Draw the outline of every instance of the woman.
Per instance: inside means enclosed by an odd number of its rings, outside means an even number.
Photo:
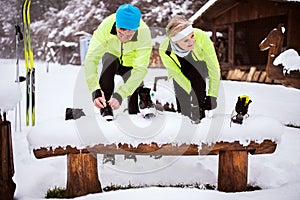
[[[168,38],[163,41],[160,46],[160,56],[164,65],[168,71],[168,77],[174,79],[174,86],[177,104],[177,110],[186,116],[190,117],[195,123],[199,123],[201,119],[205,117],[205,110],[210,110],[216,108],[217,104],[217,100],[220,83],[220,69],[213,43],[212,42],[206,33],[199,29],[193,28],[189,21],[184,16],[178,15],[173,18],[168,24],[166,28]],[[206,83],[205,79],[209,77],[208,90],[206,93]]]

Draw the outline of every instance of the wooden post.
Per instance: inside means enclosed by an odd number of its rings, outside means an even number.
[[[218,189],[219,191],[230,192],[237,192],[246,191],[247,187],[247,183],[248,163],[248,152],[246,151],[220,151],[219,156],[219,161],[218,182]]]
[[[7,200],[12,200],[15,192],[16,184],[13,182],[12,178],[14,174],[13,152],[12,149],[11,128],[11,123],[8,121],[2,121],[0,116],[0,170],[0,197]]]
[[[97,157],[97,155],[89,153],[80,153],[78,154],[68,154],[67,157],[67,181],[66,196],[70,198],[71,197],[76,197],[86,195],[91,193],[95,193],[102,192],[101,185],[98,177],[97,160],[96,155]]]

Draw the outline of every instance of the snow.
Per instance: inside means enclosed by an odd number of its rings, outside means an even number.
[[[210,7],[219,0],[210,0],[200,8],[193,16],[189,19],[192,24],[198,17],[199,17]]]
[[[283,65],[283,73],[290,73],[290,71],[300,71],[300,57],[297,51],[293,49],[289,49],[284,51],[277,56],[273,62],[273,64],[277,66],[278,65]]]
[[[32,149],[38,149],[41,147],[65,147],[68,145],[79,147],[93,146],[99,144],[106,144],[104,145],[124,143],[129,144],[135,147],[142,143],[147,144],[154,142],[159,145],[166,144],[192,144],[211,143],[219,141],[226,141],[231,142],[238,141],[245,146],[251,141],[256,141],[261,142],[265,139],[269,139],[275,141],[280,141],[283,130],[282,124],[275,120],[264,116],[253,116],[244,122],[243,126],[235,124],[230,125],[230,115],[214,115],[213,117],[204,119],[201,124],[197,125],[192,124],[188,118],[180,116],[176,113],[164,113],[151,120],[146,120],[139,116],[129,116],[126,114],[119,115],[113,122],[108,123],[97,114],[95,116],[83,117],[75,121],[71,121],[65,122],[62,118],[48,121],[32,129],[27,138]],[[95,120],[98,124],[98,127],[94,125]],[[88,129],[80,127],[94,127]],[[264,121],[264,123],[259,122]]]
[[[152,186],[157,184],[166,185],[183,183],[188,184],[209,184],[216,185],[218,172],[217,168],[218,164],[217,156],[187,156],[183,157],[171,156],[165,156],[157,160],[147,156],[137,156],[137,162],[130,160],[124,160],[123,156],[116,156],[116,165],[102,164],[102,155],[98,155],[98,166],[102,187],[110,186],[111,184],[120,185],[149,185],[145,188],[115,191],[88,195],[74,199],[154,199],[168,199],[172,194],[172,199],[234,199],[245,200],[249,199],[298,200],[300,195],[300,156],[298,152],[300,141],[300,129],[282,126],[286,124],[300,125],[300,108],[298,104],[300,96],[299,90],[282,86],[230,81],[222,81],[217,110],[207,113],[208,117],[200,125],[193,125],[184,117],[179,117],[173,113],[167,113],[159,114],[157,121],[147,121],[137,116],[129,116],[121,111],[116,112],[117,118],[115,122],[106,122],[96,114],[91,102],[90,95],[86,90],[86,84],[84,84],[82,67],[67,65],[63,66],[50,63],[50,71],[46,74],[46,63],[36,61],[36,127],[25,127],[25,84],[21,82],[22,102],[22,132],[12,130],[15,170],[14,181],[17,185],[15,198],[24,200],[43,199],[47,190],[56,186],[65,188],[66,182],[66,156],[41,159],[36,159],[32,153],[33,145],[46,145],[50,143],[63,146],[68,143],[79,145],[83,142],[94,142],[95,135],[84,135],[88,139],[82,139],[84,133],[87,134],[91,131],[82,132],[82,128],[93,130],[93,126],[101,126],[102,134],[99,133],[99,137],[104,136],[108,143],[128,139],[128,142],[135,144],[152,139],[162,142],[176,141],[177,142],[199,140],[204,139],[196,132],[205,127],[212,133],[216,130],[224,131],[224,134],[211,136],[218,139],[232,141],[238,139],[245,145],[251,138],[260,141],[265,138],[271,138],[278,143],[277,149],[273,154],[249,156],[249,162],[248,183],[262,188],[262,190],[234,193],[225,193],[214,190],[202,190],[191,188],[158,188]],[[249,118],[245,120],[243,125],[233,124],[230,128],[229,118],[238,96],[242,94],[250,95],[252,102],[249,107]],[[10,79],[12,83],[15,79],[15,60],[0,60],[1,89],[5,87]],[[174,98],[170,97],[172,90],[172,84],[168,81],[159,80],[158,89],[152,98],[160,98],[165,101],[174,102]],[[75,121],[63,121],[66,107],[76,107],[83,108],[87,116]],[[138,135],[128,131],[128,123],[134,125],[134,129],[142,130],[159,122],[163,123],[159,130],[151,132],[142,132]],[[151,69],[145,81],[146,86],[153,86],[153,76],[167,75],[164,69]],[[11,102],[1,96],[10,97],[20,92],[0,89],[1,101],[5,106]],[[178,130],[177,126],[182,128],[182,133],[175,136],[169,135],[172,131],[165,131],[169,127],[173,130]],[[14,112],[8,112],[8,120],[12,122],[13,128],[15,120]],[[190,137],[185,135],[191,128],[196,133]],[[114,130],[110,134],[104,133],[106,129]],[[162,95],[159,91],[163,88],[165,92]],[[161,130],[166,135],[158,135]],[[20,61],[20,66],[24,65],[24,61]],[[122,105],[121,109],[125,109],[126,105]],[[85,125],[90,122],[92,126]],[[21,66],[20,71],[25,71]],[[80,133],[74,136],[74,132]],[[206,140],[211,138],[204,136]],[[28,141],[27,136],[30,141],[31,147]]]
[[[1,79],[0,82],[0,108],[1,112],[8,112],[9,110],[13,110],[21,99],[21,97],[22,95],[20,86],[15,82],[13,81],[7,81],[7,79]],[[10,95],[7,95],[8,94]]]

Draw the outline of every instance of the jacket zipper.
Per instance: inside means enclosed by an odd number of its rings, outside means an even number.
[[[121,41],[121,54],[119,60],[120,58],[120,65],[124,64],[123,63],[122,56],[123,58],[123,43]]]

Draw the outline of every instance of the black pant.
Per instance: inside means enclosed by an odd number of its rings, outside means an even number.
[[[205,79],[207,76],[207,70],[206,63],[203,61],[195,61],[192,57],[190,53],[188,56],[183,58],[179,57],[178,58],[179,61],[181,65],[181,71],[186,78],[190,80],[192,89],[191,93],[187,93],[175,80],[174,82],[174,86],[178,111],[182,113],[182,114],[186,116],[190,116],[191,114],[192,106],[200,108],[204,108],[205,99],[206,95],[206,84]]]
[[[100,87],[101,85],[101,90],[104,92],[106,100],[108,101],[113,93],[115,85],[114,82],[114,75],[119,75],[123,77],[124,83],[128,80],[131,74],[132,67],[125,67],[120,64],[119,59],[115,56],[109,53],[105,53],[103,57],[102,58],[102,62],[103,66],[99,81]],[[128,109],[130,114],[135,114],[139,112],[138,103],[138,94],[137,90],[129,97],[128,104]]]

